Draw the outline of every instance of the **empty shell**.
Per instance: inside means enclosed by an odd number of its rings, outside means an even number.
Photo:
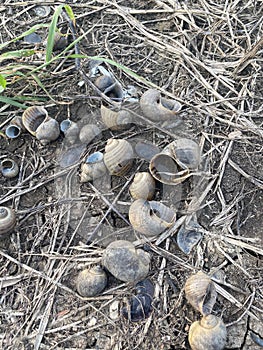
[[[101,114],[102,120],[107,127],[112,130],[124,130],[129,128],[132,121],[132,116],[130,112],[125,110],[115,111],[112,110],[108,108],[103,105],[101,105]]]
[[[181,109],[181,105],[178,101],[166,99],[161,97],[161,93],[155,89],[148,89],[142,96],[140,100],[140,106],[142,110],[144,115],[148,118],[153,121],[164,121],[173,118]]]
[[[109,72],[105,71],[105,74],[102,75],[97,78],[94,83],[98,88],[100,90],[107,96],[112,99],[115,100],[119,101],[123,99],[124,95],[123,90],[121,85]]]
[[[16,223],[16,216],[14,210],[10,209],[12,208],[5,207],[1,206],[3,207],[0,207],[0,237],[5,234],[11,231],[15,227]]]
[[[64,133],[66,141],[70,144],[72,145],[73,144],[77,141],[78,141],[79,135],[79,128],[77,123],[69,119],[64,119],[60,124],[60,130]]]
[[[101,131],[99,127],[97,125],[93,124],[87,124],[82,127],[79,134],[79,138],[82,144],[88,144],[92,142],[93,140],[98,139],[101,137]]]
[[[171,227],[175,220],[176,216],[175,212],[168,207],[161,203],[156,201],[149,201],[141,199],[138,199],[131,204],[129,212],[129,219],[134,229],[139,232],[147,236],[155,236],[160,234],[170,227]]]
[[[107,284],[107,276],[105,271],[99,266],[95,266],[95,267],[81,271],[78,275],[76,283],[78,293],[82,296],[84,297],[88,297],[95,296],[102,292],[105,288]]]
[[[155,191],[155,181],[151,175],[149,173],[145,172],[140,172],[142,173],[136,173],[134,177],[133,181],[130,186],[129,189],[130,194],[133,199],[145,199],[150,200],[154,197]]]
[[[106,166],[111,174],[120,176],[125,174],[131,168],[133,161],[134,156],[133,149],[129,142],[123,139],[108,139],[105,149],[104,160]]]
[[[5,159],[3,159],[0,164],[0,169],[3,176],[7,178],[11,178],[16,177],[19,171],[19,168],[17,164],[14,160],[7,158]]]
[[[5,133],[8,138],[13,139],[17,138],[21,133],[21,128],[19,126],[12,124],[11,124],[5,129]]]
[[[197,143],[189,139],[183,138],[174,141],[164,148],[164,150],[153,157],[150,162],[149,169],[153,177],[163,183],[171,185],[176,185],[182,182],[191,176],[194,169],[197,169],[200,163],[200,149]]]
[[[96,152],[92,154],[86,159],[86,162],[82,164],[81,169],[81,177],[80,181],[83,182],[87,182],[101,177],[106,174],[107,170],[106,166],[105,166],[103,153],[99,152]]]
[[[24,112],[22,116],[22,120],[24,127],[44,145],[50,142],[55,140],[59,137],[60,133],[59,125],[57,121],[49,116],[45,108],[38,106],[34,106],[27,108]]]
[[[223,350],[225,346],[226,342],[227,334],[226,327],[222,320],[218,317],[210,314],[202,318],[200,321],[196,321],[190,326],[188,338],[192,350]]]
[[[118,279],[122,281],[128,282],[132,282],[139,281],[145,278],[149,272],[150,256],[148,253],[141,249],[136,249],[134,245],[131,242],[123,240],[118,240],[109,244],[103,253],[102,259],[102,263],[111,274]]]
[[[207,315],[210,314],[216,301],[217,295],[215,285],[211,278],[201,271],[189,277],[186,282],[184,287],[186,298],[191,305],[203,315]]]
[[[191,219],[189,223],[184,223],[186,224],[182,225],[177,234],[177,243],[179,248],[186,254],[190,254],[190,253],[192,249],[201,239],[203,235],[201,230],[203,229],[198,223],[195,219]]]

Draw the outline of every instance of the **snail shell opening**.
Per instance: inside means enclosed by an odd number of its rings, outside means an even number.
[[[4,207],[0,207],[0,236],[10,232],[15,226],[16,224],[16,216],[14,210],[10,209],[12,208]]]
[[[3,176],[7,178],[12,178],[16,176],[17,176],[18,172],[19,172],[19,168],[17,164],[14,160],[7,158],[3,160],[2,160],[0,164],[0,169]]]
[[[21,129],[20,127],[16,125],[11,124],[6,128],[5,133],[8,138],[13,139],[17,138],[21,133]]]
[[[27,131],[29,131],[34,137],[36,134],[36,132],[38,128],[44,121],[48,116],[48,113],[44,107],[38,106],[32,106],[27,108],[24,112],[22,116],[22,120],[23,124]]]

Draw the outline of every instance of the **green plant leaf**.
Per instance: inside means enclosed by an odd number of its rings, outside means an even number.
[[[31,49],[27,50],[23,49],[22,50],[10,51],[4,53],[0,55],[0,62],[6,59],[11,59],[25,57],[32,56],[35,52],[35,50]]]
[[[68,15],[70,19],[73,23],[74,27],[75,27],[76,22],[74,14],[72,9],[70,5],[64,5],[64,8]]]
[[[54,38],[57,26],[57,24],[58,18],[61,12],[64,5],[59,5],[56,9],[52,18],[52,20],[49,27],[49,31],[48,35],[46,51],[46,63],[50,61],[51,61],[52,57],[53,48],[54,44]]]
[[[4,91],[6,87],[6,80],[3,76],[3,75],[0,74],[0,93]]]
[[[11,98],[4,96],[0,96],[0,102],[2,102],[2,103],[15,106],[19,108],[26,109],[27,107],[27,106],[18,102]]]

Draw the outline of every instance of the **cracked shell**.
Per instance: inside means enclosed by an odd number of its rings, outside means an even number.
[[[77,277],[76,284],[77,290],[80,295],[84,297],[90,297],[95,296],[102,292],[105,288],[107,285],[107,275],[105,271],[99,266],[96,266],[90,269],[85,269],[80,272]]]
[[[190,326],[188,338],[192,350],[223,350],[225,346],[226,342],[227,334],[226,327],[221,318],[210,314],[211,315],[204,316],[200,321],[196,321]]]
[[[132,243],[128,241],[122,240],[111,242],[103,252],[102,261],[102,265],[116,278],[122,281],[127,282],[136,282],[146,278],[149,271],[150,257],[148,253],[141,249],[136,249]]]

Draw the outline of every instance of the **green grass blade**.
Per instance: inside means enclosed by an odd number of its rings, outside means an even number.
[[[47,95],[50,99],[54,101],[53,97],[52,97],[46,89],[42,82],[41,81],[38,77],[37,75],[33,74],[31,74],[33,78],[40,87]]]
[[[4,91],[6,87],[6,80],[3,76],[3,75],[0,74],[0,93]]]
[[[6,59],[13,59],[17,58],[26,57],[32,56],[35,52],[36,51],[32,49],[24,50],[26,49],[21,49],[23,50],[9,51],[4,53],[0,55],[0,62],[1,62]]]
[[[52,20],[50,24],[47,42],[46,53],[46,62],[47,62],[51,61],[52,57],[53,48],[54,44],[54,38],[57,26],[58,18],[61,12],[64,5],[59,5],[56,9],[52,18]]]
[[[11,98],[4,96],[0,96],[0,102],[1,102],[5,104],[12,105],[19,108],[26,109],[27,107],[27,106],[18,102]]]
[[[68,15],[70,19],[73,23],[73,24],[75,28],[76,22],[75,17],[72,9],[71,6],[67,5],[64,5],[64,8]]]

